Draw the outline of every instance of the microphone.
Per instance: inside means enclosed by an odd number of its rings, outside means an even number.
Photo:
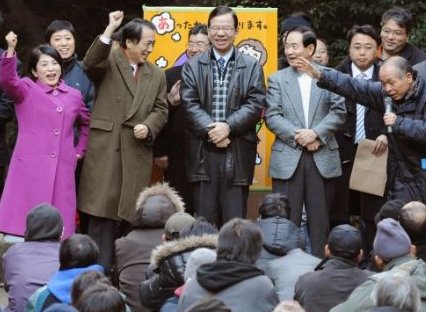
[[[385,113],[391,113],[392,111],[393,102],[392,98],[388,95],[385,95],[384,97],[384,101]],[[393,132],[392,126],[387,126],[386,128],[386,132],[389,134]]]

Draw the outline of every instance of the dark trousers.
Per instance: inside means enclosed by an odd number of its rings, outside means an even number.
[[[211,223],[219,227],[228,221],[235,217],[244,218],[246,213],[246,208],[249,186],[232,185],[225,174],[225,167],[226,151],[208,151],[208,159],[209,181],[205,181],[193,183],[191,188],[193,196],[193,202],[197,216],[203,216]]]
[[[105,269],[105,274],[111,276],[111,272],[113,267],[115,254],[115,240],[127,234],[130,230],[130,224],[124,221],[118,221],[106,218],[98,217],[86,214],[87,219],[88,223],[88,234],[95,242],[99,248],[99,264]]]
[[[309,234],[312,246],[312,254],[321,258],[324,256],[324,247],[327,240],[329,229],[329,208],[334,195],[334,179],[325,179],[320,174],[313,159],[313,154],[303,150],[297,169],[291,178],[287,180],[273,179],[272,187],[274,192],[278,192],[284,194],[289,199],[290,213],[290,220],[300,227],[303,208],[304,206],[307,214]]]

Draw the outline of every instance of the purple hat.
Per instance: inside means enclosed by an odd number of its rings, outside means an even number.
[[[385,261],[388,262],[394,259],[410,254],[411,250],[411,241],[408,235],[405,231],[397,221],[391,218],[387,218],[380,221],[377,225],[377,231],[373,246],[375,254]]]

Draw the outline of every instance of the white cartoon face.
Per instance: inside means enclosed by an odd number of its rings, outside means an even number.
[[[155,15],[151,20],[151,22],[155,25],[157,33],[160,35],[164,35],[164,34],[172,32],[175,28],[175,21],[171,16],[169,12],[164,12],[159,15]]]

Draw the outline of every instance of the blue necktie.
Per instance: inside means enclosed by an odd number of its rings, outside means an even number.
[[[220,72],[220,76],[223,78],[225,74],[226,67],[225,66],[225,59],[221,57],[217,60],[219,70]]]
[[[364,105],[356,104],[356,114],[357,112],[356,121],[356,128],[355,139],[355,143],[357,143],[362,139],[366,138],[364,121],[365,113],[365,109]],[[365,73],[361,73],[356,76],[357,79],[368,79],[368,78]]]

